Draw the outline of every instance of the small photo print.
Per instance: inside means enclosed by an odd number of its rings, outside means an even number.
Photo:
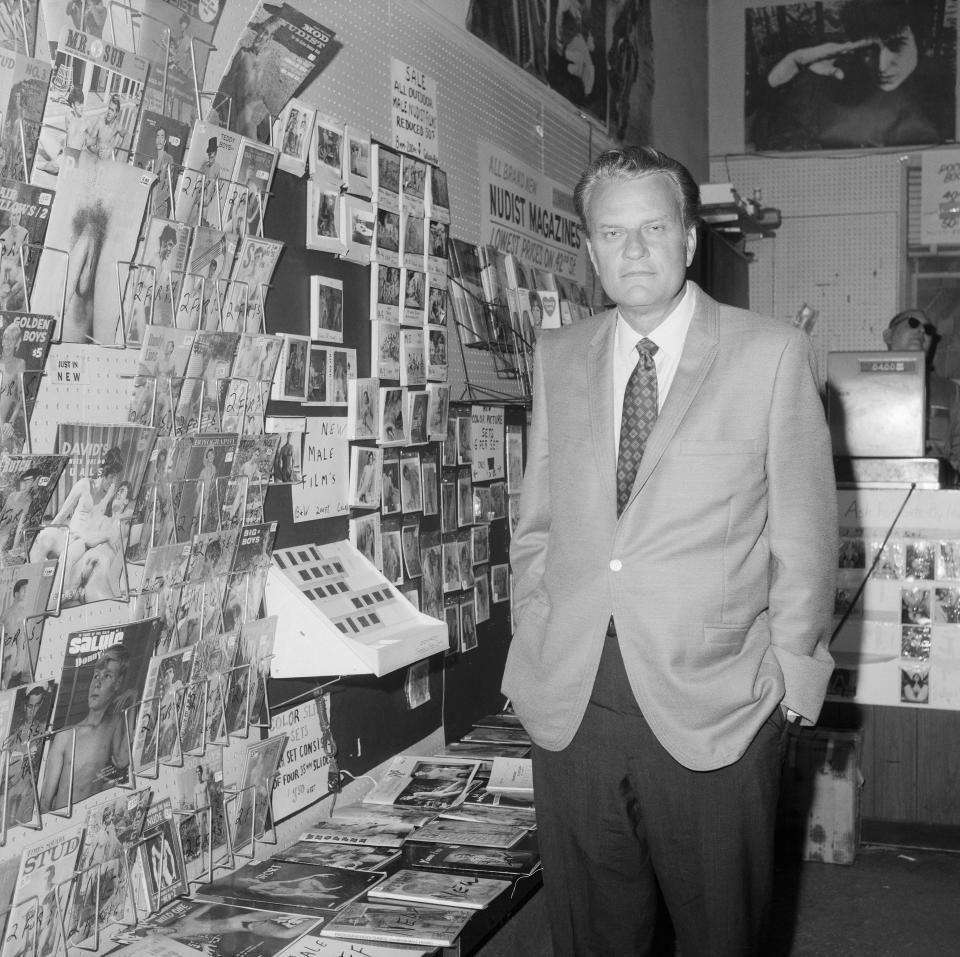
[[[459,563],[459,548],[456,539],[442,541],[443,575],[443,589],[444,593],[459,591],[461,587],[461,581]]]
[[[422,511],[423,501],[421,481],[420,458],[419,453],[403,451],[400,455],[401,483],[401,494],[402,512],[407,513]]]
[[[457,487],[454,480],[441,480],[441,528],[443,532],[454,532],[458,529],[457,514]]]
[[[427,324],[446,327],[448,303],[448,292],[446,287],[439,285],[431,278],[428,295],[427,312]]]
[[[838,568],[865,569],[866,553],[865,542],[860,538],[841,538],[839,545],[839,557]],[[510,472],[509,445],[510,437],[508,428],[508,483],[510,479]],[[510,492],[519,491],[519,488],[514,488],[511,481]]]
[[[327,375],[327,404],[344,407],[348,405],[349,399],[349,381],[356,378],[356,350],[351,348],[334,348],[329,349]]]
[[[477,647],[478,643],[474,602],[472,598],[460,603],[460,624],[461,650],[465,652],[472,650]]]
[[[423,458],[421,469],[421,473],[423,496],[423,515],[432,516],[437,514],[439,509],[438,500],[437,469],[436,460]]]
[[[404,388],[380,387],[380,403],[381,417],[379,441],[381,445],[392,445],[397,446],[407,444],[407,435],[404,422]]]
[[[834,615],[838,617],[857,618],[861,618],[863,613],[863,598],[862,594],[855,599],[856,592],[855,588],[838,587],[835,592],[835,598]]]
[[[349,520],[349,541],[378,571],[381,567],[381,529],[379,512],[356,517]]]
[[[906,546],[906,561],[905,578],[910,579],[933,580],[936,566],[936,548],[934,543],[925,541],[911,541]]]
[[[489,620],[490,614],[490,593],[489,580],[486,567],[476,569],[474,587],[476,615],[476,621],[478,624]]]
[[[404,525],[401,530],[402,547],[405,567],[408,578],[419,578],[422,574],[422,567],[420,551],[419,523]]]
[[[472,447],[472,424],[470,415],[456,417],[456,424],[457,448],[457,458],[459,464],[469,464],[473,462]]]
[[[343,343],[343,280],[317,275],[310,276],[311,290],[310,336],[313,340],[337,343]]]
[[[353,445],[351,449],[351,489],[350,506],[360,508],[379,509],[381,504],[381,486],[383,473],[382,450],[378,448]]]
[[[327,400],[327,379],[328,349],[311,345],[310,353],[306,401],[309,404],[325,404]]]
[[[302,479],[302,457],[303,439],[306,428],[306,419],[302,417],[280,417],[268,416],[265,421],[265,433],[277,434],[281,436],[273,467],[273,481],[279,483],[299,483]]]
[[[442,466],[457,466],[457,460],[458,443],[457,428],[458,417],[449,413],[449,407],[446,422],[446,434],[441,440],[443,444],[443,455]],[[433,423],[433,415],[431,410],[430,422]],[[428,385],[428,390],[432,387]]]
[[[283,334],[284,344],[275,379],[275,399],[302,402],[306,400],[307,380],[307,372],[310,348],[310,341],[308,337],[288,334]]]
[[[473,524],[474,518],[473,486],[469,471],[459,474],[457,481],[457,518],[459,526],[469,526]]]
[[[931,631],[930,626],[905,626],[902,631],[901,650],[901,657],[911,659],[926,661],[930,659]]]
[[[960,579],[960,541],[940,541],[938,549],[937,572],[935,576],[939,579]]]
[[[935,591],[934,621],[938,623],[960,624],[960,587],[937,587]]]
[[[931,620],[931,591],[927,588],[901,588],[901,622],[905,624],[922,625],[929,624]]]
[[[489,526],[484,524],[476,526],[471,529],[472,543],[472,564],[475,566],[487,563],[489,560]]]
[[[493,603],[501,603],[509,600],[509,565],[504,563],[492,566],[490,571],[491,585],[491,598]]]
[[[444,618],[447,625],[449,642],[448,653],[452,654],[460,652],[459,608],[459,604],[454,598],[446,598],[444,608]]]
[[[888,543],[885,547],[881,541],[873,541],[871,545],[871,564],[873,568],[871,578],[883,580],[899,580],[904,578],[904,565],[903,546],[899,543]],[[876,559],[876,565],[872,564]]]
[[[383,461],[382,494],[381,510],[383,515],[399,514],[402,510],[401,505],[401,492],[400,465],[398,452],[384,454]]]
[[[384,530],[381,535],[382,547],[382,574],[391,584],[401,584],[403,580],[403,571],[401,555],[401,534],[400,529],[388,531]]]
[[[517,493],[521,489],[523,470],[523,444],[522,427],[514,425],[506,425],[506,477],[508,493]],[[864,553],[862,540],[852,540],[859,541],[861,565],[857,566],[848,566],[863,568]],[[841,542],[841,567],[844,567],[842,563],[843,553],[843,542]]]
[[[930,696],[929,676],[930,666],[929,661],[907,659],[900,662],[901,693],[900,698],[901,702],[912,704],[929,704]]]

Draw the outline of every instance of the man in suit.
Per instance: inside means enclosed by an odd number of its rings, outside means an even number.
[[[684,166],[650,147],[629,147],[600,154],[581,178],[574,195],[594,267],[615,309],[540,336],[536,349],[533,417],[519,523],[511,545],[517,624],[502,685],[534,742],[533,765],[544,881],[557,957],[652,953],[658,896],[662,892],[684,957],[758,956],[771,883],[773,833],[786,721],[816,721],[832,669],[828,646],[836,562],[836,505],[830,446],[808,337],[790,326],[718,304],[684,276],[696,249],[699,189]]]

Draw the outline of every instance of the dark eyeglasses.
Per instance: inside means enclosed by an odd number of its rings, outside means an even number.
[[[899,325],[904,322],[912,329],[916,329],[922,327],[925,334],[931,336],[937,335],[936,327],[932,324],[924,321],[914,316],[910,316],[896,324]]]

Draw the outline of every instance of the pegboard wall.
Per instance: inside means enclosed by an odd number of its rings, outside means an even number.
[[[530,167],[572,188],[592,155],[613,145],[596,123],[583,118],[571,104],[484,44],[417,0],[302,0],[297,7],[333,31],[344,47],[300,98],[327,114],[370,132],[373,137],[390,143],[391,58],[413,65],[436,81],[440,167],[447,172],[451,211],[451,235],[475,243],[480,241],[480,190],[478,143],[481,139],[497,144]],[[496,392],[519,394],[509,381],[498,378],[488,353],[465,349],[466,371],[452,325],[448,336],[449,379],[456,399],[467,374],[471,383]],[[256,3],[232,1],[224,11],[207,75],[218,78],[228,65],[233,41],[240,33]]]
[[[902,189],[905,155],[896,152],[841,157],[830,155],[783,157],[744,155],[712,159],[711,182],[731,182],[741,195],[750,196],[759,188],[764,205],[780,209],[783,221],[774,238],[753,240],[747,248],[757,257],[750,269],[750,308],[789,322],[805,302],[820,312],[812,335],[821,372],[825,372],[826,353],[833,350],[884,349],[881,332],[898,308],[902,236]]]

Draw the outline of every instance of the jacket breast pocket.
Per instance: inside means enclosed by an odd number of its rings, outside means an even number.
[[[708,455],[712,456],[737,455],[753,455],[762,454],[763,450],[761,443],[756,440],[683,440],[677,443],[678,454],[685,455]]]

